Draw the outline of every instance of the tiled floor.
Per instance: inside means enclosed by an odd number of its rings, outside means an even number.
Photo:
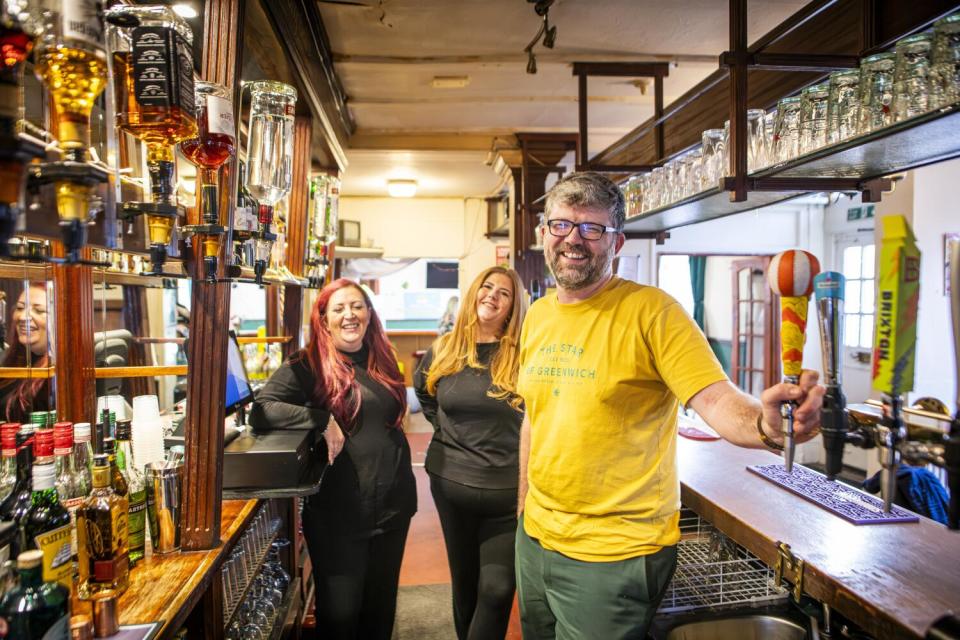
[[[418,491],[418,511],[413,519],[407,542],[400,578],[400,586],[449,583],[450,577],[439,520],[430,494],[428,477],[422,465],[432,433],[421,414],[414,414],[407,426],[407,433],[410,444]],[[516,602],[507,635],[507,640],[520,640],[521,636]],[[416,422],[412,421],[421,418]]]

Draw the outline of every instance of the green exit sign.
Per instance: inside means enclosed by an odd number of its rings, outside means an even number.
[[[867,205],[865,206],[848,208],[847,213],[847,221],[853,221],[863,219],[874,218],[874,205]]]

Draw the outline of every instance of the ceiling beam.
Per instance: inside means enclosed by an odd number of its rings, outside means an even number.
[[[716,66],[717,62],[717,55],[671,54],[654,54],[627,52],[590,52],[578,53],[574,50],[557,53],[537,52],[537,65],[561,64],[566,65],[576,62],[628,62],[632,63],[655,62],[708,64]],[[505,54],[451,55],[423,56],[398,56],[333,53],[333,62],[339,64],[391,64],[414,65],[465,64],[490,63],[515,63],[526,64],[528,59],[525,53]]]
[[[406,132],[367,132],[360,128],[350,139],[350,149],[377,150],[451,151],[489,151],[497,147],[515,147],[517,143],[515,136],[511,134],[478,133],[472,134],[449,132],[410,133]]]
[[[443,104],[484,103],[488,104],[505,103],[577,103],[579,98],[575,95],[503,96],[480,96],[463,94],[459,95],[397,98],[383,97],[363,97],[349,96],[348,101],[351,106],[378,105],[429,104]],[[654,98],[652,94],[648,96],[641,95],[633,96],[590,96],[588,101],[599,103],[653,104]]]

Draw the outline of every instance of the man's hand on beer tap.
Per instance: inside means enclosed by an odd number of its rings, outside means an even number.
[[[792,402],[796,405],[793,410],[795,442],[799,443],[808,441],[820,433],[820,413],[826,388],[818,384],[819,374],[812,370],[803,370],[798,384],[780,383],[765,390],[761,395],[763,415],[763,428],[768,437],[777,442],[782,442],[781,425],[781,405],[785,402]]]

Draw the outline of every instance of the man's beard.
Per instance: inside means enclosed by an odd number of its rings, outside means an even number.
[[[612,263],[613,257],[613,251],[605,250],[599,253],[592,252],[584,244],[570,244],[563,242],[555,249],[545,248],[545,255],[551,271],[560,287],[569,290],[578,290],[586,288],[600,281]],[[586,262],[580,265],[560,265],[562,251],[581,254],[587,258]]]

